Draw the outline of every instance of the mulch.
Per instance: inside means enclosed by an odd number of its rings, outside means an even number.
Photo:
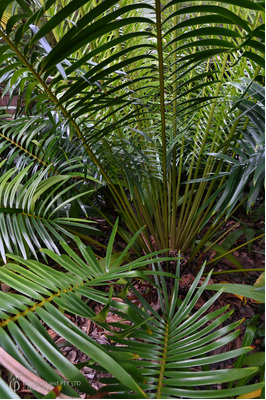
[[[228,324],[245,318],[244,322],[238,328],[242,331],[235,341],[215,351],[217,354],[222,352],[240,348],[243,342],[246,326],[256,320],[257,330],[254,340],[253,346],[254,348],[253,352],[259,352],[264,351],[265,339],[264,328],[265,322],[264,305],[247,298],[241,298],[235,295],[226,293],[222,293],[218,299],[211,307],[210,311],[214,311],[217,309],[229,304],[229,310],[234,310],[234,312],[226,322]],[[74,364],[84,363],[81,371],[95,389],[99,389],[104,385],[100,382],[101,378],[111,377],[111,374],[100,371],[96,371],[91,364],[90,359],[82,352],[68,343],[51,329],[47,329],[49,334],[60,348],[63,354]],[[254,284],[261,272],[249,272],[246,274],[238,272],[236,266],[225,258],[221,258],[215,265],[207,264],[205,271],[207,273],[212,269],[216,272],[220,271],[224,274],[212,276],[210,283],[219,283],[224,282],[240,284]],[[263,268],[265,264],[264,253],[264,240],[258,240],[253,243],[251,252],[245,245],[233,253],[234,257],[238,260],[245,269],[258,268]],[[194,280],[200,266],[198,260],[191,264],[188,263],[190,249],[186,254],[182,254],[180,275],[181,279],[179,286],[179,299],[184,298]],[[106,332],[94,322],[79,316],[68,315],[72,322],[98,343],[103,344],[111,344],[106,337]],[[158,301],[156,291],[148,283],[136,281],[133,284],[138,291],[146,293],[146,299],[153,308],[158,309]],[[194,307],[194,311],[198,310],[212,295],[211,291],[205,291]],[[98,224],[101,230],[108,234],[111,228],[101,219]],[[219,369],[232,367],[232,361],[220,363],[212,368]],[[217,255],[211,248],[208,253],[203,256],[209,262]],[[95,302],[91,302],[90,306],[97,314],[103,307]],[[117,322],[118,317],[110,312],[107,318],[107,322]],[[176,267],[176,261],[170,261],[170,272],[174,272]],[[123,243],[119,241],[115,243],[117,251],[121,251],[123,247]],[[138,301],[131,292],[129,293],[130,299],[137,303]],[[97,238],[104,244],[106,244],[106,236]],[[263,221],[258,221],[257,228],[262,229]],[[239,238],[237,246],[244,242],[245,238]],[[98,252],[104,256],[104,250],[98,246]],[[170,252],[170,256],[177,256],[178,252]],[[86,398],[85,393],[78,393],[82,398]],[[27,394],[17,392],[23,398]],[[228,221],[227,224],[236,223],[233,221]],[[235,269],[235,273],[227,273]],[[2,376],[7,375],[4,371]],[[203,277],[200,282],[204,281]]]
[[[244,319],[244,322],[237,328],[241,330],[240,335],[232,342],[214,351],[213,355],[239,348],[242,346],[243,341],[245,334],[246,326],[253,323],[254,318],[256,318],[257,331],[253,343],[254,350],[248,354],[264,351],[265,340],[264,329],[265,321],[264,308],[264,304],[260,304],[251,299],[245,298],[241,298],[235,295],[223,292],[216,302],[210,308],[210,312],[229,304],[228,311],[235,310],[226,322],[228,324]],[[206,268],[206,273],[211,270],[224,272],[224,274],[212,277],[209,283],[219,283],[224,282],[240,284],[254,284],[261,272],[239,273],[234,265],[224,258],[219,261],[214,267],[210,263]],[[251,253],[245,246],[233,254],[246,269],[255,268],[263,268],[265,264],[264,254],[264,241],[256,241],[253,245]],[[182,255],[181,264],[181,280],[179,284],[179,298],[184,298],[195,278],[198,268],[197,262],[194,266],[188,265],[189,251],[186,255]],[[79,317],[71,317],[72,321],[95,340],[99,343],[105,344],[110,342],[106,339],[104,330],[92,321]],[[141,293],[145,293],[145,297],[152,307],[158,310],[158,301],[156,292],[148,283],[135,281],[134,285]],[[96,371],[89,367],[84,367],[82,371],[94,388],[99,389],[102,385],[99,381],[103,377],[107,377],[112,375],[100,371]],[[75,363],[89,361],[88,357],[78,350],[70,346],[61,349],[68,359]],[[194,307],[194,311],[198,310],[215,292],[205,291]],[[211,367],[217,369],[231,368],[233,365],[233,360],[228,360]],[[100,312],[102,307],[92,301],[91,307],[96,313]],[[116,322],[114,315],[110,312],[107,318],[107,322]],[[176,261],[170,262],[170,272],[174,272],[176,267]],[[130,300],[138,303],[136,297],[131,293],[129,293]],[[215,251],[208,255],[208,261],[215,257]],[[235,268],[235,273],[228,274],[227,271]],[[170,256],[177,256],[177,252],[170,252]],[[82,398],[86,398],[85,394],[80,394]],[[201,278],[200,285],[204,280],[206,278]],[[58,342],[63,339],[57,338]]]

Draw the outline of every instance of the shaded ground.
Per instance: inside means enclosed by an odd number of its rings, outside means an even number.
[[[265,339],[264,325],[265,321],[264,308],[264,304],[260,304],[251,299],[239,297],[233,294],[223,293],[210,309],[210,312],[229,304],[229,310],[235,311],[227,321],[227,325],[244,318],[245,320],[239,327],[241,333],[235,341],[215,351],[216,354],[235,349],[240,348],[243,342],[247,324],[255,324],[257,331],[253,343],[254,348],[253,353],[264,351]],[[224,272],[220,275],[213,276],[210,283],[219,283],[224,282],[240,284],[248,284],[253,285],[261,273],[257,272],[240,273],[232,262],[225,258],[221,258],[216,265],[208,264],[205,269],[206,273],[212,269],[216,272]],[[265,264],[264,251],[264,240],[256,240],[252,245],[251,252],[246,246],[242,247],[238,250],[234,251],[233,255],[245,269],[260,268],[264,268]],[[189,254],[186,254],[181,261],[181,279],[179,289],[179,297],[184,298],[194,280],[197,273],[198,269],[202,264],[197,262],[192,266],[188,264]],[[104,331],[93,322],[83,318],[78,317],[70,319],[95,340],[102,344],[108,343]],[[145,297],[152,307],[158,308],[157,292],[148,284],[140,283],[136,281],[134,285],[139,291],[147,293]],[[87,366],[83,368],[83,372],[92,385],[98,390],[102,385],[99,381],[103,377],[112,376],[103,372],[95,371]],[[71,362],[78,363],[84,362],[89,359],[81,352],[70,346],[62,347],[63,352]],[[211,296],[215,292],[205,291],[194,307],[195,311],[199,309]],[[227,368],[231,366],[233,362],[229,360],[216,365],[217,369]],[[100,229],[108,235],[109,228],[104,221],[100,221],[99,225]],[[211,250],[204,256],[209,261],[213,259],[217,256],[215,251]],[[117,317],[109,313],[107,320],[108,323],[117,322]],[[91,306],[97,314],[102,307],[92,301]],[[234,244],[234,248],[246,242],[245,235]],[[257,230],[263,229],[264,225],[263,220],[256,225]],[[123,246],[123,242],[116,242],[117,250],[121,250]],[[174,273],[176,266],[176,262],[171,262],[170,268]],[[55,336],[56,343],[62,343],[63,339]],[[226,223],[226,229],[236,221],[230,221]],[[138,301],[131,295],[129,295],[131,301]],[[171,251],[170,256],[176,256],[178,255]],[[227,273],[233,270],[236,272]],[[85,398],[84,394],[80,396]],[[235,229],[240,228],[236,226]]]
[[[216,350],[216,354],[242,347],[246,326],[253,323],[257,328],[256,334],[253,343],[254,353],[264,351],[264,343],[265,339],[264,328],[265,317],[264,316],[264,305],[258,303],[251,299],[243,298],[231,294],[223,293],[215,303],[211,307],[210,312],[229,304],[229,310],[235,310],[226,323],[228,324],[245,318],[245,321],[240,325],[241,333],[235,341],[223,347]],[[100,382],[101,378],[107,377],[112,375],[90,368],[90,361],[88,357],[80,351],[67,343],[64,339],[56,334],[53,330],[49,329],[48,332],[63,353],[72,363],[80,365],[82,372],[95,389],[99,389],[102,385]],[[205,272],[208,273],[212,268],[216,272],[223,272],[219,275],[213,275],[210,283],[219,283],[224,282],[240,284],[254,284],[261,272],[254,272],[242,273],[238,272],[237,267],[229,260],[225,258],[221,258],[215,265],[211,263],[206,266]],[[264,254],[264,240],[257,240],[253,243],[251,251],[245,246],[240,248],[233,253],[234,256],[245,269],[260,268],[264,268],[265,263]],[[196,261],[191,265],[188,264],[189,252],[182,257],[181,264],[181,277],[179,293],[180,299],[184,298],[194,280],[198,270],[202,264],[203,258]],[[76,325],[97,342],[103,344],[109,344],[108,340],[105,336],[105,331],[95,323],[85,318],[73,316],[68,316]],[[134,285],[141,293],[146,292],[145,298],[153,308],[158,309],[158,304],[157,293],[149,283],[135,281]],[[194,307],[195,312],[213,295],[210,291],[205,291]],[[99,239],[106,243],[106,238],[111,231],[103,220],[98,222],[99,227],[107,236]],[[216,252],[211,249],[203,256],[209,262],[217,256]],[[232,366],[232,361],[221,362],[214,367],[218,369],[229,368]],[[91,301],[90,306],[98,314],[102,308],[98,303]],[[109,312],[107,319],[108,323],[117,322],[118,317]],[[25,389],[17,394],[23,398],[29,397],[29,391]],[[244,243],[246,239],[243,235],[234,245],[234,248]],[[170,272],[174,272],[176,266],[176,262],[170,262]],[[263,221],[259,221],[256,226],[256,230],[263,229]],[[123,247],[123,242],[116,242],[117,251]],[[129,294],[130,300],[137,303],[139,301],[131,294]],[[235,224],[235,221],[228,221],[226,230],[230,224]],[[170,256],[177,256],[176,252],[171,252]],[[82,398],[86,398],[86,394],[80,393]],[[104,251],[99,249],[104,256]],[[218,243],[222,245],[222,240]],[[235,272],[227,272],[235,270]],[[204,279],[203,277],[200,284]]]

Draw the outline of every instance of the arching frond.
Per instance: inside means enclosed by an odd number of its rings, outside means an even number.
[[[86,220],[69,218],[67,208],[71,202],[85,194],[78,194],[72,197],[65,197],[71,188],[78,184],[67,184],[71,177],[66,175],[57,175],[44,178],[47,173],[47,169],[42,170],[32,175],[30,179],[26,179],[31,165],[30,165],[17,174],[15,168],[9,169],[1,176],[0,181],[0,249],[1,257],[6,263],[6,253],[17,254],[27,258],[32,253],[37,260],[40,255],[39,251],[44,246],[59,253],[58,244],[65,237],[73,239],[73,235],[67,229],[78,229],[79,226],[86,227]]]
[[[89,358],[90,367],[110,372],[114,378],[101,379],[105,385],[101,391],[112,397],[135,398],[161,398],[165,397],[180,398],[224,398],[244,394],[262,387],[262,384],[244,385],[233,384],[231,388],[227,384],[249,379],[259,370],[255,367],[244,368],[213,369],[215,363],[234,359],[251,351],[250,346],[216,354],[215,350],[233,341],[239,334],[241,330],[235,330],[241,321],[222,326],[232,313],[227,311],[227,306],[209,313],[208,310],[219,296],[220,292],[212,297],[197,311],[193,312],[194,307],[208,283],[208,277],[197,291],[196,289],[203,271],[198,275],[183,301],[178,298],[178,281],[173,275],[162,272],[159,267],[155,281],[159,296],[160,310],[155,310],[149,303],[130,283],[131,278],[149,276],[151,271],[142,271],[138,268],[151,263],[154,269],[162,259],[152,259],[152,255],[148,255],[139,260],[124,265],[120,264],[127,255],[127,248],[113,262],[110,257],[112,240],[110,241],[106,259],[98,262],[92,251],[76,239],[77,244],[81,257],[65,244],[63,246],[67,254],[60,256],[48,250],[42,250],[64,269],[60,271],[35,261],[25,260],[17,256],[10,256],[15,262],[5,265],[0,272],[0,279],[17,292],[0,293],[1,316],[0,329],[0,345],[22,365],[48,382],[52,382],[55,387],[60,381],[63,394],[74,397],[78,396],[74,388],[93,395],[94,390],[75,365],[66,359],[44,328],[43,322],[68,342],[86,354]],[[74,324],[60,310],[66,313],[80,315],[94,321],[110,333],[109,339],[120,346],[102,345],[94,341]],[[125,290],[122,296],[111,289],[112,284],[121,281],[121,277],[128,282],[129,288],[137,299],[137,303],[127,299]],[[97,316],[90,308],[88,300],[94,300],[105,306]],[[166,276],[173,277],[174,283],[170,303],[165,284]],[[120,317],[120,321],[108,324],[105,320],[109,310]],[[95,286],[110,287],[109,294],[95,289]],[[117,296],[124,297],[123,301],[117,301]],[[215,390],[218,384],[223,387]]]
[[[133,369],[119,364],[109,351],[99,344],[78,328],[59,309],[68,314],[74,313],[96,321],[102,327],[109,331],[113,328],[107,324],[104,316],[111,306],[126,311],[128,306],[100,290],[95,290],[96,286],[111,288],[111,285],[124,279],[129,279],[139,277],[144,279],[151,271],[142,271],[139,267],[144,267],[151,263],[158,253],[145,256],[140,260],[121,264],[128,256],[128,251],[133,242],[119,255],[112,257],[112,247],[117,227],[116,223],[108,246],[106,259],[98,261],[91,249],[87,247],[76,237],[76,244],[81,256],[75,253],[66,243],[61,243],[67,254],[59,255],[47,249],[41,250],[50,257],[60,266],[60,270],[48,266],[37,261],[25,260],[18,256],[9,255],[9,260],[14,260],[1,268],[1,281],[12,287],[16,292],[0,293],[1,320],[0,325],[0,346],[31,372],[39,375],[42,379],[54,383],[63,381],[62,393],[74,397],[79,397],[73,387],[92,395],[95,391],[76,366],[66,359],[52,340],[43,325],[44,323],[87,355],[90,361],[99,365],[112,374],[142,398],[146,397],[139,385],[131,376]],[[91,310],[88,300],[93,300],[106,306],[98,316]]]

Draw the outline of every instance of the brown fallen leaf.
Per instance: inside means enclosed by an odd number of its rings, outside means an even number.
[[[54,339],[59,335],[54,331],[52,329],[48,329],[47,331],[51,338]]]

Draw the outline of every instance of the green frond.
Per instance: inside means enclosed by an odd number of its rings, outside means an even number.
[[[8,166],[15,165],[20,171],[30,163],[34,163],[35,168],[30,168],[32,173],[37,166],[41,168],[50,166],[49,173],[58,174],[68,174],[80,180],[88,178],[84,171],[84,164],[86,157],[82,149],[76,141],[70,142],[67,136],[67,127],[64,129],[62,121],[56,122],[56,116],[49,115],[45,118],[38,116],[23,117],[10,121],[10,115],[0,121],[0,153],[2,158],[6,158],[6,162],[2,167],[2,171],[6,170]],[[94,168],[90,165],[92,172]]]
[[[126,313],[127,305],[108,298],[108,294],[94,288],[96,286],[105,286],[109,287],[111,283],[119,282],[121,278],[126,279],[140,277],[145,279],[145,272],[140,271],[139,266],[146,266],[153,261],[150,255],[144,257],[142,262],[131,262],[121,265],[121,261],[127,256],[127,248],[114,263],[108,254],[104,265],[100,264],[90,248],[86,247],[77,237],[76,244],[82,256],[80,258],[66,243],[62,244],[68,255],[59,255],[47,249],[41,250],[60,266],[60,271],[37,261],[27,260],[15,255],[8,255],[9,259],[15,261],[2,267],[0,273],[1,281],[12,287],[15,292],[0,292],[1,317],[0,328],[0,346],[19,362],[31,371],[35,371],[40,377],[48,382],[63,382],[62,392],[73,397],[79,396],[71,386],[88,394],[96,392],[81,373],[78,368],[65,358],[60,350],[54,343],[41,322],[43,322],[60,335],[68,342],[80,349],[90,358],[90,362],[97,363],[136,393],[142,398],[146,397],[139,385],[130,375],[132,370],[127,371],[127,367],[119,364],[109,351],[103,346],[94,341],[67,318],[59,309],[67,313],[74,313],[96,321],[96,317],[86,300],[93,300]],[[105,322],[100,322],[99,317],[96,322],[109,332],[112,328]],[[109,255],[112,248],[112,241],[107,249]],[[113,231],[114,236],[116,232],[116,226]]]
[[[76,397],[75,388],[89,394],[96,393],[78,368],[67,360],[48,334],[42,323],[44,323],[68,342],[75,346],[89,357],[90,367],[110,372],[114,378],[103,379],[104,391],[115,397],[117,392],[130,399],[132,391],[140,398],[184,397],[195,398],[212,398],[214,392],[216,398],[239,395],[260,388],[261,384],[227,387],[230,382],[234,383],[248,378],[258,371],[256,367],[215,370],[208,370],[204,368],[219,362],[233,359],[249,352],[252,348],[246,347],[216,354],[215,350],[233,341],[241,331],[236,329],[242,321],[224,325],[232,313],[227,311],[227,306],[212,312],[207,312],[217,299],[221,292],[209,299],[198,311],[194,312],[193,308],[208,284],[209,278],[197,289],[204,267],[199,274],[182,302],[178,297],[178,287],[176,277],[161,270],[158,263],[164,259],[154,259],[152,255],[147,255],[143,259],[121,265],[120,261],[111,262],[112,239],[109,243],[108,254],[104,263],[99,263],[91,249],[76,238],[76,244],[82,256],[78,256],[71,248],[64,244],[65,255],[59,255],[49,250],[42,250],[60,266],[60,270],[34,260],[25,260],[19,256],[8,255],[15,262],[7,264],[1,268],[0,279],[16,292],[0,292],[1,317],[0,328],[0,345],[15,360],[47,382],[53,382],[54,387],[61,382],[63,394]],[[152,274],[152,271],[140,271],[140,265],[146,266],[151,263],[157,276],[155,286],[160,294],[160,304],[163,315],[151,307],[145,298],[130,283],[131,278],[142,277]],[[75,325],[59,310],[91,319],[109,332],[111,341],[123,346],[101,345],[92,339]],[[117,293],[96,290],[95,286],[108,286],[121,282],[121,278],[129,283],[129,288],[140,302],[141,308],[125,296],[122,301],[117,301]],[[165,280],[168,275],[175,281],[169,306]],[[89,305],[88,300],[93,300],[104,305],[102,312],[96,316]],[[108,310],[122,318],[119,322],[108,324],[105,320]],[[222,384],[222,389],[214,391],[217,384]],[[126,248],[119,259],[126,257]],[[117,225],[113,231],[112,236],[116,233]]]
[[[166,398],[170,396],[174,398],[181,398],[185,396],[189,398],[223,398],[247,393],[261,385],[227,387],[228,382],[236,382],[244,377],[252,376],[257,370],[252,368],[240,369],[209,370],[209,366],[224,360],[234,359],[240,355],[249,352],[252,348],[246,347],[217,354],[215,350],[234,340],[239,334],[241,330],[234,330],[242,322],[240,321],[222,327],[223,322],[228,319],[232,312],[226,312],[227,306],[212,312],[206,313],[219,296],[219,293],[210,299],[196,312],[191,311],[208,283],[208,277],[196,292],[196,287],[203,272],[203,268],[182,303],[178,298],[178,292],[176,284],[172,292],[170,313],[166,311],[166,317],[164,318],[151,308],[143,296],[131,286],[132,290],[142,306],[138,307],[127,299],[124,300],[130,309],[126,313],[118,313],[123,317],[129,319],[139,326],[126,340],[122,335],[114,333],[110,338],[115,342],[127,347],[127,352],[139,355],[139,359],[135,360],[134,364],[139,370],[143,379],[142,386],[151,398]],[[103,378],[102,383],[108,384],[105,389],[114,393],[118,391],[125,396],[131,397],[129,392],[114,379],[110,381]],[[160,305],[166,310],[166,297],[163,295]],[[119,354],[120,347],[106,346],[111,350]],[[222,389],[215,390],[217,384],[222,384]],[[146,321],[147,315],[151,315],[151,319]],[[140,321],[145,321],[145,325],[141,326]],[[161,286],[163,283],[163,277],[161,277]]]
[[[86,192],[78,194],[72,197],[64,198],[65,194],[78,184],[68,184],[71,177],[66,175],[57,175],[45,178],[49,169],[43,170],[34,174],[27,181],[27,175],[32,166],[31,164],[19,172],[14,168],[7,170],[0,179],[0,251],[2,259],[6,263],[6,253],[21,255],[27,259],[32,253],[37,260],[40,256],[39,250],[44,246],[59,253],[58,243],[65,237],[73,239],[73,234],[68,231],[68,229],[78,229],[79,226],[86,228],[86,220],[70,218],[67,213],[63,211],[63,216],[58,213],[63,210],[73,201],[86,194]]]

